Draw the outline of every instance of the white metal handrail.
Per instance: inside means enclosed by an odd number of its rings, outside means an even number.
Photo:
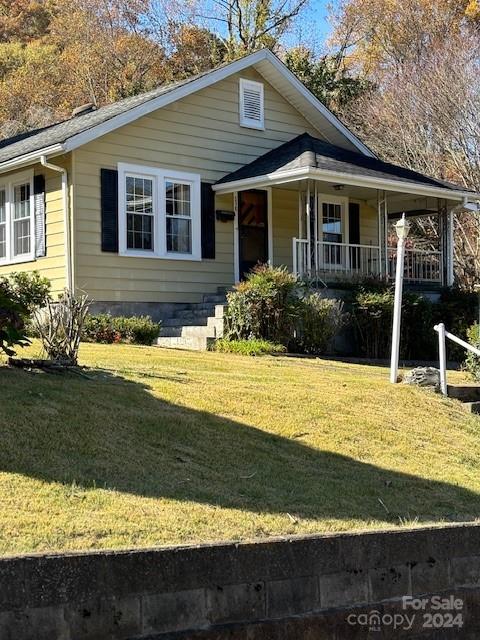
[[[446,359],[446,338],[447,338],[456,343],[480,357],[480,349],[474,347],[465,341],[452,334],[445,329],[444,323],[440,323],[434,326],[434,330],[438,333],[439,339],[439,356],[440,378],[440,388],[443,395],[447,395]]]

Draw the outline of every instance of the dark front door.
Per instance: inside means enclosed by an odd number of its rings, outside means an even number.
[[[267,191],[251,190],[239,192],[239,218],[238,222],[239,232],[239,266],[241,279],[259,263],[264,263],[268,261],[268,230],[267,226],[268,208]]]

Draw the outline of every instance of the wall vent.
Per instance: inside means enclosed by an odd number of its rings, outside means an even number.
[[[262,83],[244,79],[240,79],[240,125],[246,127],[260,129],[264,129],[264,86]]]

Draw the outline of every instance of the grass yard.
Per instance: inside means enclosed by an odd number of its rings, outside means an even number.
[[[299,533],[389,527],[473,519],[480,516],[480,418],[468,416],[457,403],[405,385],[390,386],[386,369],[321,360],[280,357],[251,358],[221,353],[193,353],[132,346],[81,345],[81,362],[91,368],[90,378],[12,370],[0,364],[0,553],[158,545]],[[38,355],[38,343],[21,354]]]

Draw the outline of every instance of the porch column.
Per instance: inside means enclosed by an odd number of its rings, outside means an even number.
[[[454,248],[453,225],[453,215],[452,210],[448,208],[446,200],[438,200],[438,209],[439,223],[440,239],[442,251],[442,284],[448,286],[452,286],[454,282]]]
[[[388,249],[387,244],[388,222],[388,217],[387,196],[385,191],[377,190],[378,229],[379,262],[379,268],[380,276],[388,276]]]
[[[311,241],[311,206],[310,185],[310,181],[307,182],[306,201],[306,225],[307,249],[308,255],[307,261],[308,274],[311,278],[312,266]]]

